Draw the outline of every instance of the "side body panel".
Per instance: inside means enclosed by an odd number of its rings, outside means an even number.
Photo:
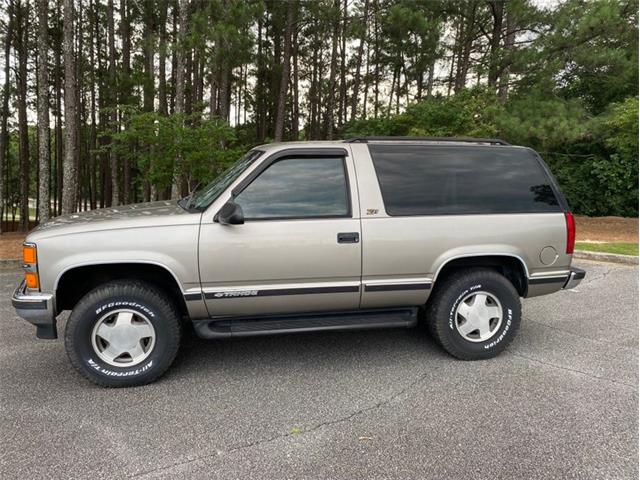
[[[183,293],[200,290],[197,256],[197,246],[200,214],[184,216],[185,223],[172,222],[162,225],[106,230],[98,230],[50,236],[37,239],[41,288],[43,292],[55,293],[59,280],[65,272],[77,267],[102,264],[129,263],[152,264],[162,267],[171,273],[179,285]],[[187,301],[188,312],[193,319],[206,317],[204,301]]]
[[[555,282],[543,281],[529,285],[529,296],[551,293],[563,287],[562,279],[568,276],[571,256],[565,254],[566,242],[564,213],[428,216],[387,216],[375,170],[366,144],[353,144],[353,148],[360,193],[363,245],[362,295],[361,308],[368,308],[424,304],[441,268],[450,260],[465,257],[488,255],[504,255],[516,258],[523,263],[528,277],[535,279],[559,279]],[[552,247],[558,256],[550,266],[542,263],[541,254],[545,247]]]
[[[266,220],[248,221],[241,225],[223,225],[214,221],[215,215],[230,198],[232,189],[243,182],[244,177],[251,175],[250,171],[241,176],[226,192],[211,205],[203,215],[199,244],[202,291],[211,317],[347,310],[358,309],[360,297],[361,243],[338,243],[338,233],[353,232],[361,236],[358,195],[352,158],[350,153],[346,158],[352,214],[350,218]],[[261,162],[269,161],[269,156],[287,147],[270,149],[251,170],[259,169]]]

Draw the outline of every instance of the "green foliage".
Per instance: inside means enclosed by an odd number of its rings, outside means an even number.
[[[639,108],[638,97],[630,97],[622,102],[614,104],[610,107],[609,112],[604,116],[602,129],[600,133],[605,142],[605,145],[616,154],[626,158],[638,160],[639,136],[638,114]]]
[[[364,136],[399,136],[406,135],[407,127],[404,123],[404,118],[402,115],[396,116],[384,116],[376,118],[361,119],[357,119],[345,126],[344,138]]]
[[[498,101],[495,94],[491,94],[480,88],[461,91],[458,95],[450,97],[435,97],[410,105],[405,113],[399,115],[357,120],[347,125],[345,136],[386,135],[435,136],[437,137],[460,136],[493,137],[498,133],[497,120],[503,112],[503,108]]]
[[[514,96],[509,100],[503,114],[497,119],[499,134],[514,144],[526,145],[543,152],[552,151],[558,148],[562,149],[569,144],[588,135],[590,117],[578,99],[565,99],[555,96],[544,96],[535,93]]]
[[[498,101],[497,96],[479,88],[463,91],[452,97],[437,97],[408,107],[406,114],[406,123],[410,125],[408,132],[409,135],[442,137],[455,136],[494,137],[498,132],[496,120],[502,114],[503,108]]]
[[[162,116],[158,113],[133,113],[128,119],[127,128],[115,135],[114,147],[121,158],[127,158],[143,172],[152,185],[160,190],[170,187],[175,175],[183,174],[189,181],[204,184],[211,180],[239,155],[238,149],[224,146],[235,140],[234,130],[227,123],[218,119],[202,121],[198,118],[181,115]]]
[[[449,98],[435,97],[409,106],[404,114],[353,121],[347,126],[344,137],[387,135],[500,137],[514,144],[532,147],[541,153],[558,180],[573,210],[577,213],[589,215],[609,215],[638,216],[638,97],[633,97],[612,106],[604,113],[595,117],[589,114],[579,99],[568,99],[556,96],[544,97],[536,93],[515,95],[503,106],[496,95],[480,88],[466,90]]]
[[[544,47],[540,54],[545,56],[544,62],[558,73],[556,79],[564,95],[582,99],[587,109],[593,113],[599,114],[605,110],[610,103],[619,102],[629,96],[636,95],[638,90],[638,0],[623,1],[617,0],[602,0],[587,2],[580,0],[567,0],[553,14],[551,33],[539,40]]]

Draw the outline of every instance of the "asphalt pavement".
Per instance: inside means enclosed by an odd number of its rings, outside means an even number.
[[[500,357],[484,362],[462,362],[447,355],[420,329],[294,335],[211,341],[188,338],[169,373],[152,385],[129,389],[102,389],[89,383],[71,368],[61,341],[36,340],[34,328],[14,315],[9,296],[20,275],[14,270],[0,271],[0,478],[164,478],[283,479],[287,478],[474,479],[627,479],[638,478],[638,267],[580,261],[588,276],[577,289],[523,301],[524,317],[518,337]]]

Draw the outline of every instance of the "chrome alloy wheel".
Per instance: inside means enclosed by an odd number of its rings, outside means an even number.
[[[155,344],[156,336],[155,330],[151,322],[145,316],[138,312],[126,309],[120,309],[107,313],[96,322],[91,335],[92,345],[95,352],[101,360],[110,365],[120,367],[131,367],[143,362],[151,353]]]
[[[473,342],[483,342],[489,339],[499,330],[502,323],[503,315],[503,309],[498,299],[493,295],[487,292],[481,291],[467,295],[458,305],[455,314],[455,322],[457,330],[464,339]]]

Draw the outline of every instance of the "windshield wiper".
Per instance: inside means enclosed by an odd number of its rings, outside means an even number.
[[[191,205],[194,198],[194,194],[195,194],[200,184],[200,181],[196,186],[191,192],[190,194],[178,200],[178,204],[183,208],[188,211],[194,211],[192,210],[200,211],[200,209],[196,208],[195,205]]]

